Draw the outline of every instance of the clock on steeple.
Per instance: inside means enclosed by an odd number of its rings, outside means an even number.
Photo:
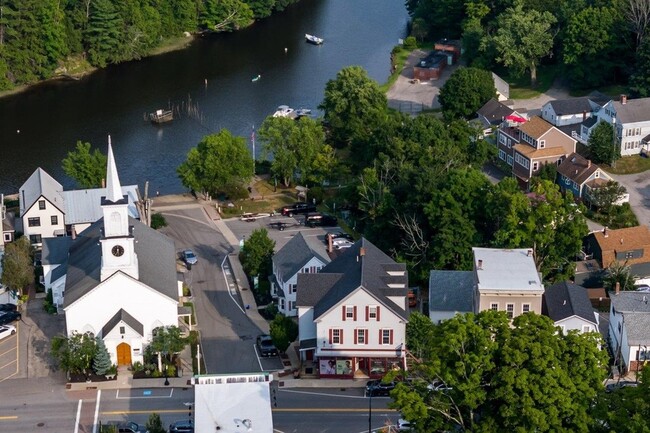
[[[119,257],[123,255],[124,253],[124,248],[120,245],[114,245],[112,249],[112,253],[115,257]]]

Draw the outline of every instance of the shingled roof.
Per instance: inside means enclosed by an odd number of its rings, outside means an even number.
[[[576,153],[571,153],[557,168],[557,172],[566,177],[581,185],[595,172],[600,168],[589,160]]]
[[[62,196],[62,185],[41,168],[39,166],[19,189],[20,198],[20,216],[22,217],[34,204],[41,196],[46,199],[60,211],[64,213],[64,200]]]
[[[632,345],[647,344],[650,342],[650,294],[640,292],[622,291],[617,294],[610,291],[609,296],[613,307],[616,312],[624,315],[624,320],[627,331],[627,335],[628,343]]]
[[[328,264],[330,260],[312,249],[303,236],[302,232],[299,232],[288,242],[273,256],[272,260],[275,266],[279,271],[285,281],[298,273],[314,256],[324,264]]]
[[[532,138],[537,139],[541,137],[553,127],[553,125],[538,116],[533,116],[529,121],[519,126],[519,130],[525,133]]]
[[[602,265],[605,269],[616,260],[616,251],[627,251],[650,248],[650,231],[646,225],[619,229],[614,230],[606,229],[606,233],[599,231],[592,233],[602,253]],[[650,260],[645,254],[645,257],[628,259],[626,262],[630,265],[638,263],[648,262]]]
[[[640,98],[636,99],[627,99],[626,103],[624,104],[619,101],[613,101],[612,105],[616,112],[617,121],[621,123],[631,123],[649,121],[650,119],[650,98]]]
[[[397,263],[364,238],[360,238],[354,245],[323,268],[316,274],[298,274],[297,307],[314,307],[314,320],[318,318],[340,302],[354,291],[361,287],[384,306],[403,319],[407,320],[407,312],[388,298],[390,296],[406,296],[408,289],[408,277],[405,264]]]
[[[143,324],[136,319],[131,315],[123,309],[121,309],[110,319],[109,319],[102,329],[102,337],[104,337],[114,329],[120,322],[124,322],[141,336],[144,336],[144,329]]]
[[[430,272],[429,285],[429,311],[442,311],[469,312],[473,311],[474,275],[473,271],[461,271],[433,270]]]
[[[549,103],[558,117],[559,116],[573,114],[589,113],[592,111],[592,107],[590,103],[590,98],[586,97],[582,97],[578,98],[574,98],[558,100],[549,101]]]
[[[129,224],[133,226],[133,235],[135,239],[135,251],[138,256],[139,274],[139,281],[171,299],[177,300],[177,279],[175,267],[176,255],[174,244],[171,239],[133,218],[129,218]],[[103,217],[79,234],[70,247],[65,290],[65,307],[70,306],[84,295],[96,287],[100,282],[102,254],[100,242]]]
[[[486,119],[492,125],[497,125],[504,121],[505,117],[513,114],[514,110],[498,101],[495,99],[491,99],[483,105],[476,113]]]
[[[546,288],[543,296],[545,308],[548,315],[554,322],[557,322],[569,318],[573,316],[577,316],[597,326],[594,315],[594,311],[585,288],[569,282],[561,282]]]

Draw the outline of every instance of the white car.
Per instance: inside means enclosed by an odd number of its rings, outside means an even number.
[[[647,293],[650,293],[650,286],[646,285],[638,285],[634,287],[637,292]]]
[[[414,430],[414,424],[404,419],[399,419],[398,421],[397,430],[400,431],[412,431],[413,428]]]
[[[335,239],[333,242],[333,247],[338,250],[352,247],[354,244],[351,242],[347,240],[343,239]]]
[[[1,340],[9,336],[16,334],[16,330],[15,326],[11,325],[3,325],[1,326],[0,327],[0,340]]]

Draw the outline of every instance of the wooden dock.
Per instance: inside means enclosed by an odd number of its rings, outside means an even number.
[[[155,124],[159,124],[169,122],[173,120],[173,114],[172,110],[164,110],[160,109],[155,112],[149,114],[149,120]]]

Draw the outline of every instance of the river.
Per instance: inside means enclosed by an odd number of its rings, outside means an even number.
[[[0,99],[0,193],[13,194],[39,165],[69,190],[75,183],[62,172],[61,161],[79,140],[86,141],[106,152],[107,135],[111,134],[113,147],[122,184],[142,184],[148,180],[151,192],[174,193],[183,191],[175,169],[204,135],[226,128],[234,134],[250,138],[252,127],[257,126],[281,104],[315,109],[322,101],[326,82],[334,78],[339,70],[350,65],[360,65],[379,83],[385,82],[390,73],[390,50],[405,34],[408,17],[403,0],[303,0],[284,11],[239,32],[197,38],[188,48],[100,70],[79,81],[51,81],[34,86],[23,92]],[[160,108],[183,105],[189,99],[201,117],[184,115],[159,128],[143,120],[144,114]],[[304,33],[313,34],[326,39],[322,46],[305,43]],[[262,78],[254,83],[250,79],[259,74]],[[260,154],[259,143],[255,153]]]

